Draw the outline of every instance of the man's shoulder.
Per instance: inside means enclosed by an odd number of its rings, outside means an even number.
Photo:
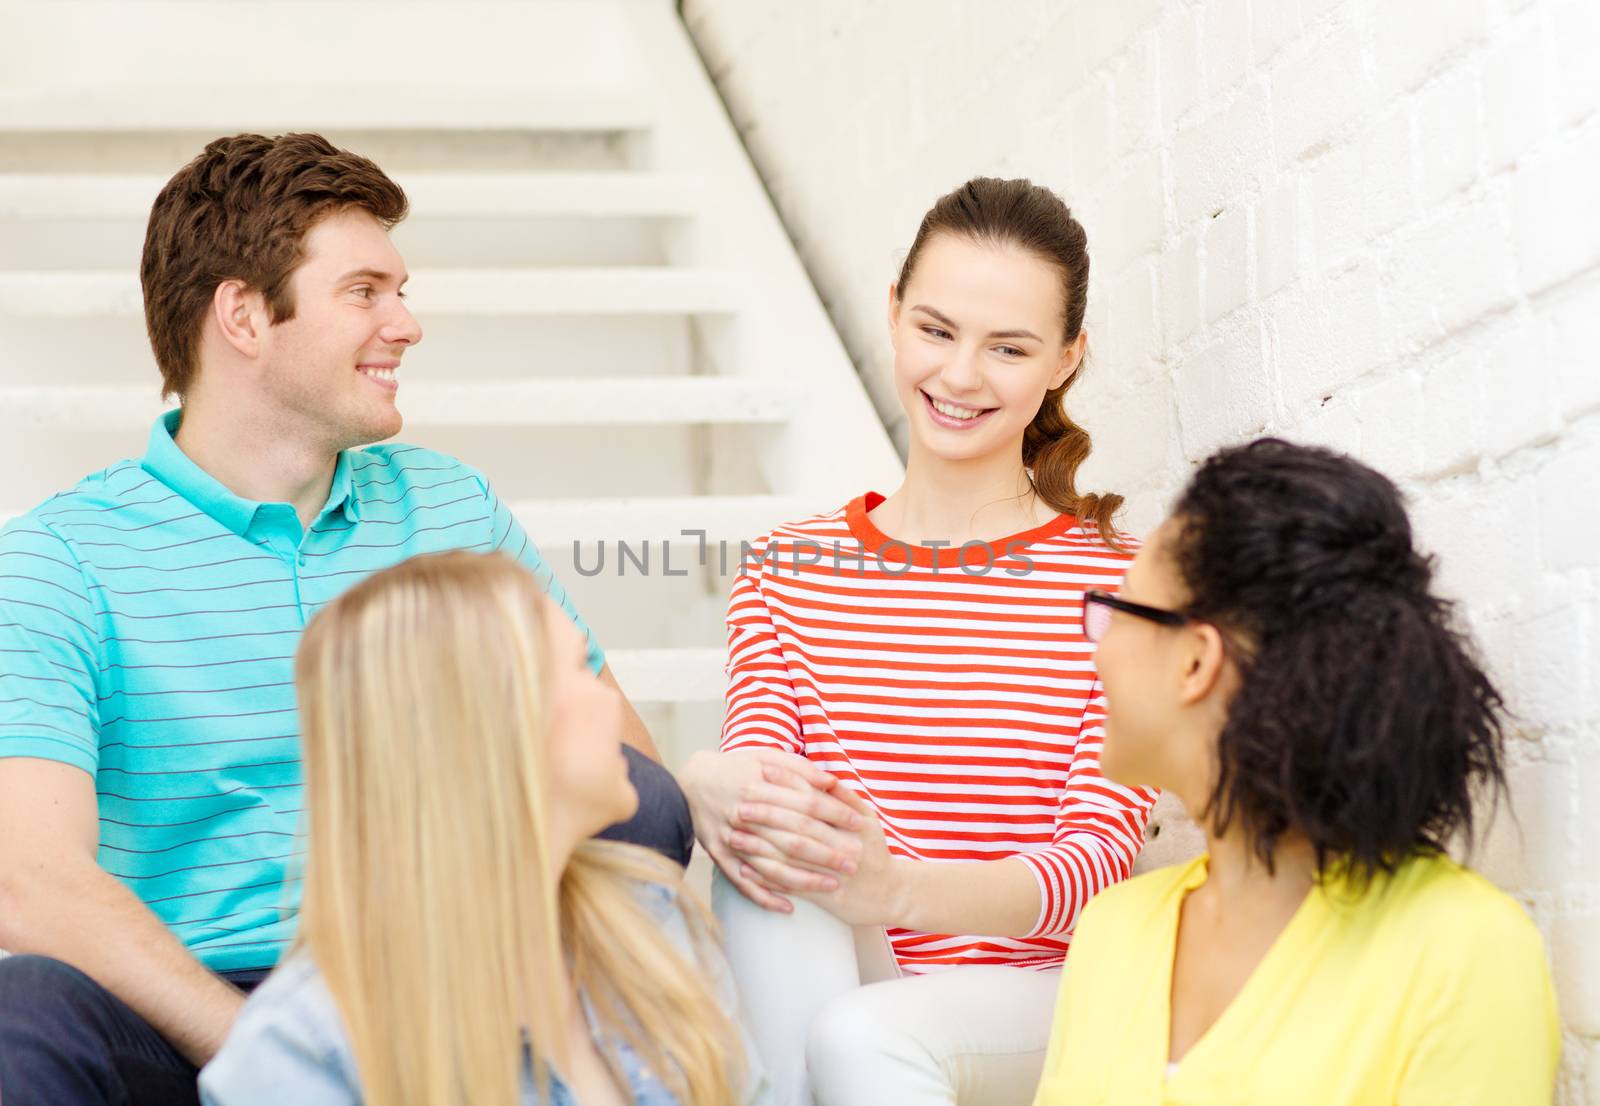
[[[44,538],[62,541],[63,531],[78,525],[91,524],[100,518],[133,513],[160,501],[164,497],[152,494],[150,485],[157,484],[157,491],[166,491],[136,460],[127,459],[85,476],[71,488],[56,493],[29,509],[17,514],[0,511],[0,550],[33,539]]]

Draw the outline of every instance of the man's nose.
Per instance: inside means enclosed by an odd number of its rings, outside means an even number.
[[[403,300],[397,300],[394,312],[379,337],[388,344],[411,346],[421,341],[423,335],[422,328]]]

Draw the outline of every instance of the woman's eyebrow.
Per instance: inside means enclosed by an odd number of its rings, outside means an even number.
[[[951,319],[936,309],[924,304],[913,305],[912,310],[921,312],[930,316],[942,325],[951,330],[959,330],[958,325]]]
[[[1019,328],[1000,331],[989,332],[989,339],[1022,338],[1043,342],[1038,335],[1028,330]],[[920,311],[930,316],[947,328],[953,330],[959,330],[958,325],[951,319],[939,311],[927,305],[919,304],[913,306],[912,311]]]
[[[992,339],[1001,338],[1023,338],[1043,342],[1039,336],[1026,329],[1012,329],[1001,331],[993,331],[987,336]]]

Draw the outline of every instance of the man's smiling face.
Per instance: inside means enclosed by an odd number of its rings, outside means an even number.
[[[401,289],[407,278],[404,262],[383,226],[365,210],[348,207],[319,220],[305,236],[302,262],[290,277],[294,316],[270,326],[262,337],[262,387],[277,415],[314,431],[333,452],[389,438],[400,432],[403,420],[396,404],[398,370],[405,350],[422,339],[421,329],[406,306]]]

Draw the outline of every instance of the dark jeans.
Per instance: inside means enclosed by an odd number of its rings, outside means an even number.
[[[0,1106],[196,1106],[196,1069],[139,1015],[76,968],[43,956],[14,956],[0,960]],[[649,846],[686,866],[694,837],[686,799],[670,774],[661,765],[626,747],[630,778],[640,796],[639,811],[628,821],[609,828],[598,836]],[[264,971],[225,973],[225,977],[247,991],[265,975]]]
[[[190,1106],[197,1104],[196,1069],[132,1009],[76,968],[45,957],[24,955],[0,959],[0,1103],[9,1106]],[[249,991],[266,974],[260,971],[225,974],[229,980]]]

